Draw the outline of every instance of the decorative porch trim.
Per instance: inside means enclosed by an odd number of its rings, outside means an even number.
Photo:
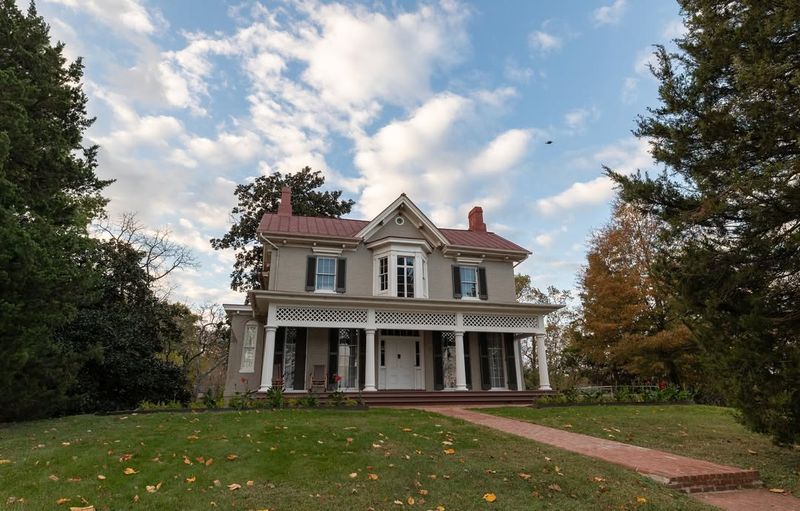
[[[276,305],[274,326],[301,327],[333,327],[373,329],[408,329],[450,331],[464,331],[524,333],[531,334],[538,331],[540,323],[539,315],[489,314],[463,314],[463,328],[455,312],[434,312],[355,308],[340,308]],[[368,319],[374,309],[374,322]]]

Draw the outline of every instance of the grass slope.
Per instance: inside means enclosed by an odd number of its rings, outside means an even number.
[[[479,411],[528,421],[547,426],[671,452],[685,456],[703,459],[743,468],[753,468],[759,470],[764,481],[770,488],[779,487],[800,496],[800,448],[788,449],[774,446],[768,437],[751,432],[735,421],[733,409],[698,405],[681,406],[601,406],[534,408],[506,408],[484,409]]]
[[[194,414],[172,413],[108,417],[81,416],[0,427],[0,475],[0,505],[13,509],[58,509],[91,504],[99,510],[241,509],[300,510],[347,509],[434,509],[442,505],[447,511],[478,509],[707,509],[700,504],[633,473],[604,463],[423,411],[377,409],[364,412],[310,411],[259,411]],[[485,502],[485,493],[495,493],[495,503]],[[57,505],[58,499],[70,499],[68,503]],[[136,472],[124,475],[127,467]]]

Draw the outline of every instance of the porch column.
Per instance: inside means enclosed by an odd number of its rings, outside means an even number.
[[[365,354],[365,380],[363,391],[377,391],[375,384],[376,380],[375,353],[375,329],[366,329],[366,339],[365,343],[366,347]]]
[[[262,364],[261,381],[259,392],[266,392],[272,385],[275,344],[276,326],[265,326],[265,338],[263,358]]]
[[[523,375],[521,359],[521,353],[520,340],[515,335],[513,343],[515,362],[517,386],[518,390],[525,390],[525,383]]]
[[[535,335],[537,359],[539,370],[539,390],[552,390],[550,384],[548,370],[545,341],[545,335]]]
[[[456,391],[464,391],[468,390],[466,384],[466,373],[464,351],[464,332],[460,331],[454,331],[455,336],[456,378]]]

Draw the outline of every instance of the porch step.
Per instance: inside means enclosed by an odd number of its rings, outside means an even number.
[[[532,404],[537,398],[548,395],[552,395],[554,391],[433,391],[414,391],[393,390],[389,391],[364,392],[359,395],[367,405],[372,407],[411,406],[426,404],[445,405],[492,405],[515,404],[519,405]],[[354,393],[346,393],[347,397],[354,398],[360,394]],[[318,396],[323,403],[327,399],[328,395]]]

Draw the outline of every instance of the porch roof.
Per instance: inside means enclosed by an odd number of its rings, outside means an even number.
[[[253,306],[254,312],[259,315],[266,315],[269,303],[277,303],[289,305],[324,306],[342,308],[353,307],[415,311],[450,312],[545,315],[565,307],[560,304],[526,303],[512,302],[492,302],[473,300],[440,300],[417,298],[403,298],[379,296],[350,296],[339,294],[318,294],[302,292],[290,292],[266,290],[250,290],[248,294],[249,301]]]

